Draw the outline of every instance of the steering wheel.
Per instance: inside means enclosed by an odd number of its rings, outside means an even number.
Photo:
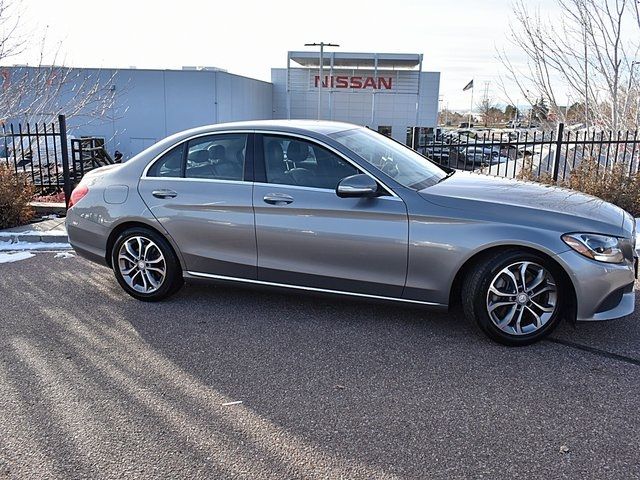
[[[308,185],[313,177],[313,175],[311,171],[305,168],[300,167],[296,167],[285,172],[285,175],[292,179],[295,185],[308,186]]]
[[[399,170],[397,165],[395,161],[391,158],[383,157],[383,163],[381,167],[381,171],[386,174],[393,178],[395,178],[399,174]]]

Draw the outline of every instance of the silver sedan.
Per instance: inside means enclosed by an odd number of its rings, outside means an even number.
[[[408,148],[366,128],[341,123],[306,121],[261,121],[207,126],[178,133],[156,144],[125,163],[97,169],[87,175],[73,192],[66,220],[70,242],[80,255],[111,267],[122,289],[139,300],[158,301],[176,292],[186,280],[207,280],[398,302],[446,309],[457,303],[494,340],[511,345],[524,345],[545,337],[563,318],[574,321],[605,320],[626,316],[634,311],[634,282],[637,272],[635,219],[621,209],[596,198],[564,189],[440,168]]]

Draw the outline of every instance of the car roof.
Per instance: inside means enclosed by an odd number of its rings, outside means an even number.
[[[305,134],[315,137],[321,137],[332,133],[363,127],[353,124],[340,122],[311,120],[261,120],[257,121],[249,121],[235,122],[206,125],[178,132],[165,138],[132,158],[127,164],[139,163],[146,164],[150,157],[154,157],[181,141],[193,137],[217,132],[242,131],[274,131],[278,133]]]
[[[280,132],[289,132],[293,133],[302,131],[313,132],[325,135],[355,128],[361,128],[361,126],[348,123],[340,122],[317,120],[293,120],[268,120],[248,121],[234,122],[215,124],[197,127],[181,133],[197,134],[210,131],[231,130],[276,130]]]

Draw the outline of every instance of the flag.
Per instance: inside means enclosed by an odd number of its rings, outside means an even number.
[[[463,91],[466,91],[472,88],[473,88],[474,84],[473,86],[473,80],[471,80],[463,89]]]

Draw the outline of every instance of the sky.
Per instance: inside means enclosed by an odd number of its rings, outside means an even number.
[[[14,0],[21,11],[21,29],[28,40],[25,52],[5,63],[18,64],[38,64],[42,37],[46,33],[45,63],[50,63],[57,51],[56,63],[77,67],[96,67],[179,68],[183,66],[214,66],[238,74],[269,81],[271,67],[286,67],[286,51],[311,49],[303,44],[322,41],[340,44],[339,52],[420,53],[424,54],[423,71],[441,71],[441,107],[462,110],[470,108],[470,94],[461,90],[473,78],[475,83],[474,104],[483,94],[488,81],[488,95],[497,103],[507,103],[499,81],[505,74],[496,52],[503,51],[517,63],[523,62],[522,54],[509,43],[509,27],[512,21],[511,0],[410,0],[347,2],[182,0],[169,3],[145,0]],[[551,18],[558,13],[553,0],[526,0],[529,4]]]

